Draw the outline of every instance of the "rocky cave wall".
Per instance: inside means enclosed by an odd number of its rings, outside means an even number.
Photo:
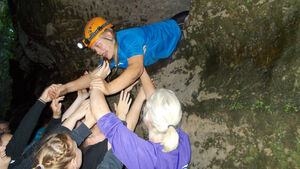
[[[267,145],[264,141],[257,142],[255,148],[260,152],[266,152],[264,158],[255,154],[248,158],[238,144],[234,145],[232,139],[237,132],[239,138],[249,138],[241,129],[247,129],[247,134],[251,133],[249,128],[252,124],[242,123],[250,120],[243,114],[253,114],[252,118],[258,118],[255,112],[269,112],[275,119],[265,115],[259,115],[264,120],[276,121],[282,111],[287,116],[294,119],[289,132],[300,135],[299,127],[299,103],[300,59],[299,2],[295,0],[276,1],[272,0],[222,1],[213,0],[195,1],[174,0],[160,1],[109,1],[105,0],[99,1],[92,0],[79,2],[50,0],[44,1],[25,0],[21,1],[11,1],[12,12],[16,28],[18,32],[19,51],[17,55],[21,69],[31,76],[35,77],[30,86],[37,96],[46,85],[59,82],[63,83],[75,78],[87,70],[93,69],[100,59],[90,51],[81,51],[75,48],[76,42],[81,39],[84,25],[91,17],[102,16],[108,19],[116,26],[116,30],[152,23],[169,18],[180,11],[190,10],[190,14],[186,20],[183,35],[177,49],[170,58],[149,67],[153,80],[157,87],[165,87],[175,91],[182,103],[185,110],[182,127],[189,134],[192,147],[192,157],[191,168],[232,168],[236,167],[257,168],[264,159],[277,157],[274,152],[270,155]],[[291,166],[298,166],[293,157],[287,156],[292,161]],[[274,163],[261,164],[259,167],[268,165],[272,166],[277,164],[276,159]],[[265,127],[270,132],[278,129]],[[254,158],[257,163],[250,163]],[[142,129],[138,129],[141,135]],[[213,148],[212,143],[217,144]]]

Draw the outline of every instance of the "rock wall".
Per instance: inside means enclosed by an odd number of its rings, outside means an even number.
[[[81,39],[83,27],[90,18],[97,16],[103,16],[112,21],[117,30],[156,22],[168,18],[181,11],[189,9],[191,13],[186,20],[183,35],[177,49],[171,57],[148,68],[157,87],[165,87],[175,91],[183,106],[185,112],[181,128],[189,134],[192,148],[192,155],[191,168],[299,168],[299,143],[300,138],[299,99],[300,66],[299,50],[300,40],[299,13],[300,5],[297,0],[276,1],[272,0],[219,1],[215,0],[191,1],[178,0],[174,1],[99,1],[58,1],[54,0],[42,1],[25,0],[15,2],[15,20],[18,30],[20,46],[23,51],[18,57],[23,59],[33,65],[40,64],[42,69],[49,70],[42,72],[35,72],[35,76],[39,77],[46,76],[44,80],[36,81],[34,87],[44,83],[65,82],[77,77],[87,69],[91,69],[98,63],[99,59],[92,51],[80,51],[75,48],[76,42]],[[143,137],[143,131],[139,125],[137,132]],[[30,66],[23,64],[22,68],[27,71]]]

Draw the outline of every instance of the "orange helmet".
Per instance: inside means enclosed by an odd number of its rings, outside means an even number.
[[[85,39],[84,39],[76,44],[81,49],[85,48],[86,47],[90,48],[94,42],[95,42],[105,29],[113,27],[113,25],[108,22],[108,21],[103,18],[99,17],[95,17],[89,21],[85,27],[84,32]]]

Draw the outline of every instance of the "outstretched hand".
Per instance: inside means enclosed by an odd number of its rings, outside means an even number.
[[[61,108],[62,104],[58,102],[61,101],[64,99],[64,96],[61,97],[57,98],[52,100],[52,101],[51,105],[50,105],[53,112],[53,118],[55,119],[59,119],[61,116]]]
[[[115,103],[114,102],[114,106],[116,113],[116,115],[120,120],[125,121],[127,113],[128,113],[129,108],[132,101],[131,97],[130,99],[130,95],[129,93],[125,91],[121,91],[121,92],[118,105]]]
[[[104,60],[106,61],[103,61],[102,65],[98,68],[96,69],[100,69],[95,73],[95,76],[102,77],[100,78],[105,79],[111,72],[110,67],[108,61]]]
[[[52,97],[54,92],[55,94],[56,92],[62,85],[63,84],[52,84],[52,85],[46,88],[43,92],[39,99],[44,102],[46,103],[51,101],[51,100],[55,98],[56,97]]]

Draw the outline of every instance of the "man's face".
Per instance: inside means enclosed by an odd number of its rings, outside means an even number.
[[[0,126],[0,134],[3,133],[9,133],[10,132],[9,125],[8,123],[1,123]]]

